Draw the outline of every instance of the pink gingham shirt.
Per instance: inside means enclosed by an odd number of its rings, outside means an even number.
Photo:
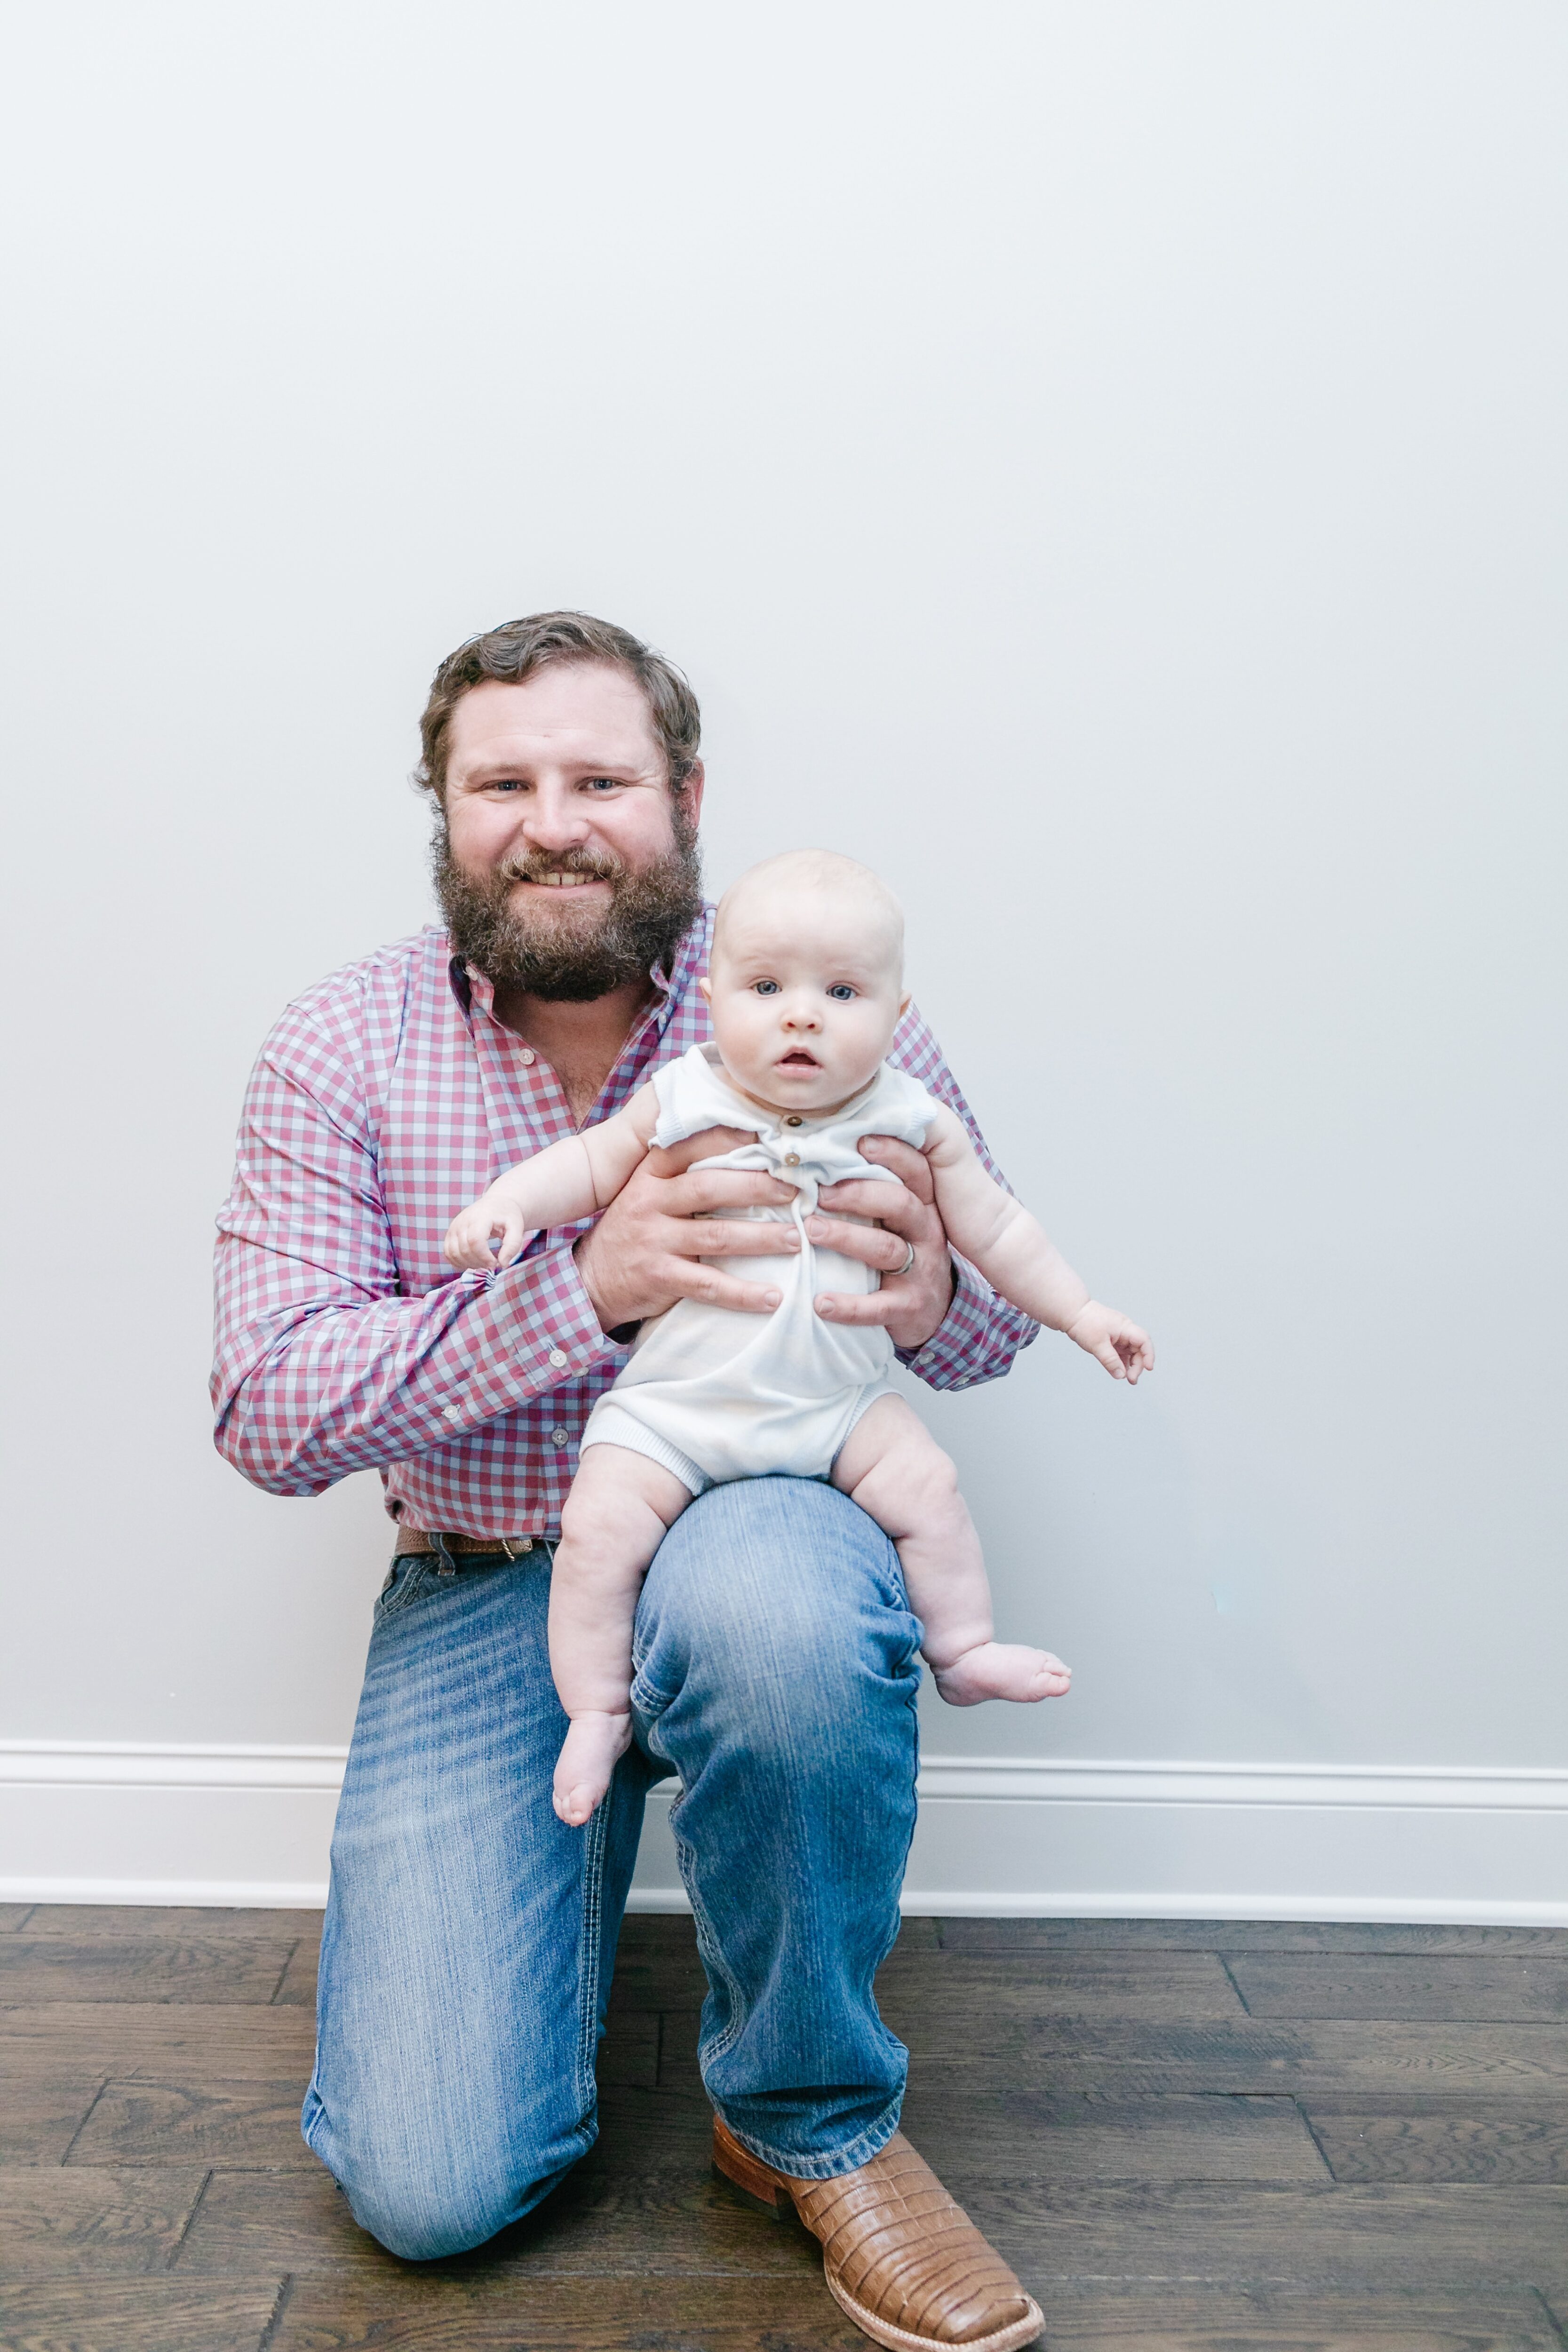
[[[212,1383],[218,1449],[253,1483],[278,1495],[315,1494],[355,1470],[380,1469],[391,1515],[418,1528],[488,1536],[555,1536],[587,1412],[626,1358],[599,1326],[572,1251],[584,1224],[535,1235],[522,1259],[499,1274],[454,1274],[440,1254],[448,1222],[502,1171],[576,1130],[555,1072],[495,1018],[489,980],[453,959],[446,932],[432,926],[332,974],[290,1004],[261,1048],[242,1113],[233,1190],[218,1218],[216,1360]],[[620,1108],[651,1072],[711,1035],[706,1006],[694,983],[707,967],[710,911],[684,939],[670,971],[654,971],[655,1000],[630,1036],[591,1115],[600,1120]],[[943,1326],[904,1362],[933,1387],[960,1388],[1000,1375],[1037,1329],[956,1259],[957,1290]],[[972,1116],[929,1030],[912,1009],[900,1025],[889,1056],[954,1109],[992,1166]]]

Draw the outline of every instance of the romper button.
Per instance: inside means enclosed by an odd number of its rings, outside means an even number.
[[[568,1360],[566,1354],[559,1349],[554,1349],[550,1351],[548,1360],[551,1366],[558,1369],[566,1365]]]
[[[803,1123],[803,1118],[801,1115],[785,1115],[784,1125],[794,1128],[799,1128]]]
[[[784,1165],[791,1167],[800,1166],[800,1154],[792,1151],[784,1155]]]
[[[564,1447],[568,1442],[568,1432],[563,1427],[558,1426],[550,1431],[550,1444],[558,1448]]]

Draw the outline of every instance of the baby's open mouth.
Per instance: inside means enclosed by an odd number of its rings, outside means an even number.
[[[778,1066],[784,1069],[815,1069],[820,1066],[815,1056],[805,1049],[795,1048],[781,1058]]]

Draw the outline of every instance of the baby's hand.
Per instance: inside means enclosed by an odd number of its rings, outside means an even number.
[[[510,1264],[520,1255],[528,1232],[518,1206],[503,1193],[492,1190],[462,1213],[450,1223],[442,1250],[450,1264],[461,1270],[481,1270]],[[500,1237],[499,1248],[492,1252],[491,1240],[498,1234]]]
[[[1154,1351],[1148,1335],[1123,1313],[1091,1299],[1068,1328],[1067,1335],[1098,1360],[1116,1378],[1135,1385],[1142,1372],[1153,1369]]]

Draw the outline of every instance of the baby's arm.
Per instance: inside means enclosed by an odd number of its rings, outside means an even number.
[[[924,1149],[933,1176],[937,1207],[952,1244],[979,1270],[1003,1297],[1047,1327],[1067,1332],[1116,1376],[1135,1383],[1141,1373],[1153,1368],[1153,1349],[1145,1332],[1121,1313],[1096,1301],[1029,1213],[986,1172],[961,1123],[952,1111],[942,1107],[929,1129]]]
[[[653,1086],[647,1085],[611,1118],[552,1146],[501,1175],[476,1202],[454,1219],[444,1242],[444,1255],[454,1266],[473,1270],[508,1265],[519,1255],[529,1233],[590,1218],[616,1196],[647,1152],[659,1111]],[[492,1251],[492,1235],[500,1234],[500,1246]]]

